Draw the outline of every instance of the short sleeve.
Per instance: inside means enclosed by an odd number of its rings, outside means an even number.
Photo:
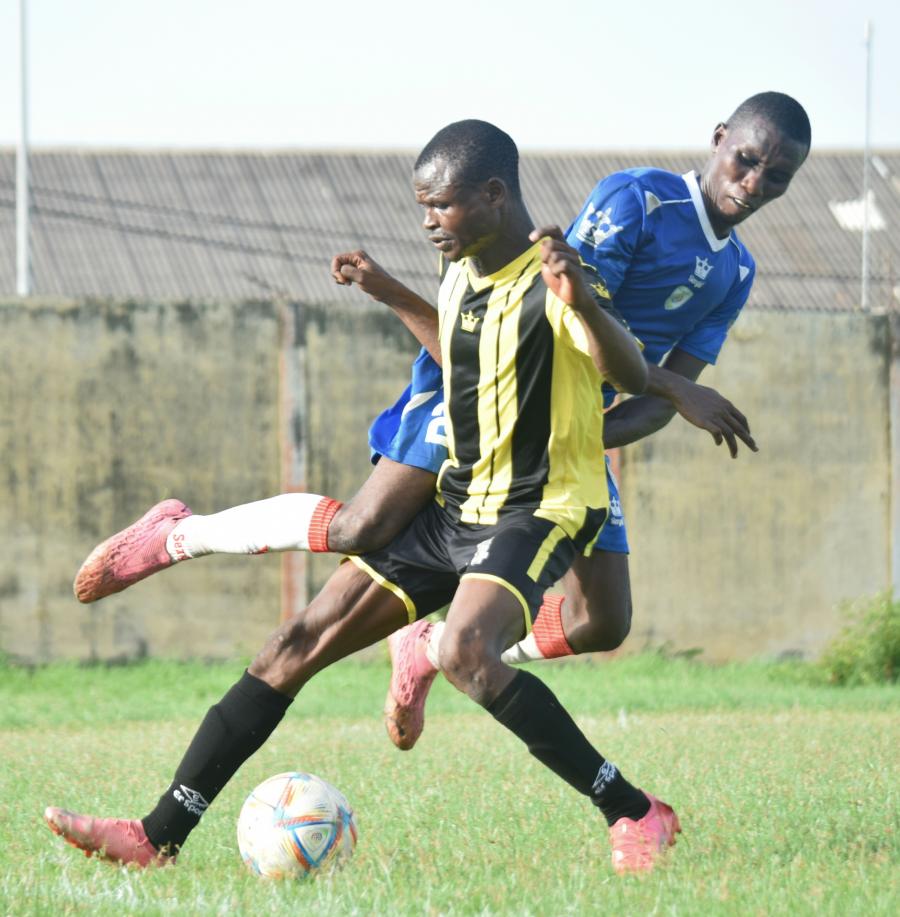
[[[599,273],[611,293],[615,295],[633,258],[641,236],[645,216],[643,198],[631,177],[623,184],[623,173],[618,173],[603,180],[596,185],[579,214],[567,230],[566,241],[578,251],[582,259]]]
[[[587,335],[584,325],[574,310],[548,290],[548,312],[555,330],[563,342],[590,357]],[[591,265],[584,264],[585,277],[594,302],[625,328],[630,331],[625,320],[615,307],[612,299],[605,285]],[[554,315],[558,317],[558,321],[554,321]]]
[[[747,253],[742,259],[750,262],[739,267],[739,278],[732,286],[723,302],[709,313],[674,345],[676,347],[709,364],[714,364],[730,329],[748,299],[755,274],[755,264]]]

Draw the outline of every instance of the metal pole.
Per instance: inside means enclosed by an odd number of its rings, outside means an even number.
[[[17,237],[17,292],[19,296],[29,296],[32,291],[30,260],[30,214],[28,160],[28,96],[27,73],[27,0],[19,0],[20,113],[16,165],[16,215]]]
[[[866,60],[865,93],[864,161],[863,166],[863,219],[861,281],[861,309],[867,312],[869,304],[869,184],[870,150],[871,94],[871,61],[872,25],[870,20],[866,20],[865,27],[865,50]]]

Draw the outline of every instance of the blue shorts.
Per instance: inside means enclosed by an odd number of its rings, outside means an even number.
[[[437,474],[448,455],[444,412],[442,371],[423,347],[413,364],[411,382],[396,403],[377,417],[369,429],[369,442],[373,464],[383,455],[396,462],[421,468]],[[594,544],[594,549],[618,553],[629,553],[625,521],[622,513],[617,483],[606,458],[606,466],[610,503],[609,515]]]

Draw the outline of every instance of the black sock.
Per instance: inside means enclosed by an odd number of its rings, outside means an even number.
[[[535,676],[525,671],[518,671],[510,683],[486,709],[503,725],[525,742],[530,753],[581,793],[589,797],[605,816],[609,824],[623,816],[639,819],[649,810],[649,803],[645,795],[627,782],[615,768],[591,745],[549,688]]]
[[[237,770],[266,740],[282,718],[292,699],[246,671],[242,677],[226,694],[219,703],[209,709],[176,771],[173,782],[160,799],[153,811],[141,821],[149,840],[157,849],[175,853],[181,846],[208,806]]]

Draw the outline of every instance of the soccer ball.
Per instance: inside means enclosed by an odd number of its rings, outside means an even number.
[[[237,827],[238,844],[244,863],[255,875],[270,878],[299,878],[335,865],[351,856],[357,840],[357,828],[352,810],[346,798],[333,786],[317,776],[300,772],[287,772],[270,777],[251,792],[241,809]]]

